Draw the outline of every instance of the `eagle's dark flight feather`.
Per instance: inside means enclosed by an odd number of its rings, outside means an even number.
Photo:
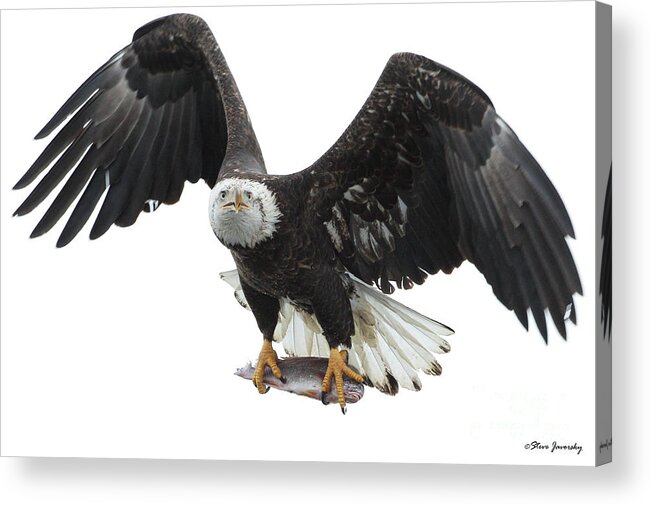
[[[103,235],[111,225],[129,226],[135,222],[140,212],[154,209],[161,203],[172,204],[179,200],[186,180],[193,183],[202,178],[211,187],[215,184],[220,170],[238,165],[241,160],[248,161],[253,170],[264,171],[264,163],[244,105],[221,52],[205,22],[194,15],[173,15],[151,22],[135,32],[132,43],[117,53],[80,86],[38,134],[37,139],[49,135],[70,116],[74,114],[15,186],[20,189],[30,184],[61,155],[16,211],[15,215],[24,215],[40,204],[74,167],[72,174],[32,233],[34,238],[50,230],[82,192],[56,246],[67,245],[82,228],[105,192],[106,196],[90,233],[93,239]]]
[[[474,263],[487,279],[499,300],[516,314],[525,327],[529,324],[526,310],[530,309],[544,338],[547,334],[544,311],[548,310],[559,332],[565,337],[564,317],[569,308],[571,320],[575,321],[573,294],[581,292],[580,280],[565,238],[574,234],[567,211],[551,182],[508,125],[497,115],[488,97],[477,86],[453,71],[416,54],[394,54],[357,117],[330,150],[303,173],[310,192],[310,201],[325,223],[341,262],[356,276],[391,293],[393,284],[408,288],[440,270],[449,273],[465,259]]]

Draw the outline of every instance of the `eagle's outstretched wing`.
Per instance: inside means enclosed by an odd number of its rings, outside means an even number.
[[[604,336],[607,334],[610,340],[612,329],[612,166],[611,164],[606,190],[603,215],[601,233],[603,244],[600,272],[599,292],[601,296],[601,320]]]
[[[527,309],[531,310],[542,335],[546,339],[545,308],[549,312],[560,334],[565,337],[565,317],[577,322],[572,295],[582,292],[579,277],[565,237],[574,235],[570,218],[554,186],[508,125],[496,113],[489,98],[477,86],[455,72],[421,56],[403,52],[392,56],[366,103],[339,140],[320,159],[302,173],[310,207],[325,224],[338,257],[348,270],[369,284],[375,282],[385,293],[393,290],[392,282],[405,289],[423,282],[429,273],[450,272],[465,259],[474,263],[490,283],[496,296],[507,308],[514,310],[522,324],[528,328]]]
[[[179,199],[186,181],[195,182],[202,178],[212,188],[221,169],[229,170],[245,160],[249,169],[264,171],[264,163],[244,105],[224,58],[206,23],[195,15],[177,14],[152,21],[136,31],[131,43],[115,55],[86,80],[38,134],[37,139],[47,136],[71,115],[75,113],[15,186],[18,190],[32,183],[46,168],[50,169],[16,211],[16,215],[27,214],[41,203],[72,169],[72,174],[32,233],[34,238],[50,230],[83,191],[60,236],[56,246],[64,246],[72,240],[87,221],[106,190],[106,196],[90,234],[92,240],[105,233],[111,225],[131,226],[141,211],[155,210],[160,203],[173,204]]]

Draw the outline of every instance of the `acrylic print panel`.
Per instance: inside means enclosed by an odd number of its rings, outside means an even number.
[[[65,249],[54,248],[61,224],[52,233],[35,240],[27,239],[43,210],[18,219],[10,216],[28,192],[10,189],[47,144],[31,138],[85,78],[130,40],[134,29],[170,10],[140,9],[16,11],[2,12],[2,455],[292,460],[497,463],[591,465],[594,461],[594,175],[594,3],[530,3],[224,8],[194,9],[212,28],[244,97],[270,172],[288,173],[302,169],[318,158],[340,135],[362,105],[392,52],[413,51],[453,68],[481,87],[550,177],[568,208],[578,239],[569,241],[581,278],[584,296],[575,297],[579,325],[569,325],[565,342],[551,325],[547,346],[536,329],[527,332],[497,300],[481,274],[468,263],[449,276],[437,275],[418,288],[394,294],[398,300],[452,327],[451,352],[440,357],[441,377],[424,376],[421,392],[402,391],[393,398],[368,388],[363,399],[342,416],[338,408],[278,391],[259,396],[251,384],[232,373],[257,355],[262,341],[251,313],[241,309],[217,273],[234,268],[229,252],[214,238],[207,219],[208,190],[203,183],[187,185],[180,203],[140,217],[132,228],[113,229],[96,242],[87,240],[89,226]],[[582,445],[583,452],[524,449],[531,441]]]

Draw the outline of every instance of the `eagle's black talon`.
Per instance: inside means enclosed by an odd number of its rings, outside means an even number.
[[[283,384],[286,384],[287,382],[287,378],[283,376],[282,377],[281,375],[280,380]]]
[[[347,411],[347,406],[345,405],[343,406],[341,406],[341,411],[343,415],[346,415]]]
[[[258,385],[256,381],[254,379],[252,382],[255,388],[259,391]],[[270,390],[270,386],[266,385],[265,384],[266,388],[264,392],[259,392],[265,394]]]
[[[324,405],[328,405],[329,403],[327,400],[327,393],[322,391],[321,394],[321,401]]]

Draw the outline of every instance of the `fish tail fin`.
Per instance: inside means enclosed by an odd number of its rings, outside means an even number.
[[[252,379],[255,369],[251,361],[250,361],[245,365],[237,369],[234,374],[245,379]]]

